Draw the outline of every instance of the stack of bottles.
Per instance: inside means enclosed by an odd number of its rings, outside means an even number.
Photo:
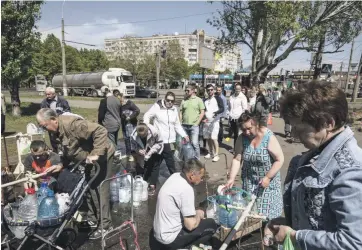
[[[54,191],[49,188],[47,182],[42,182],[37,192],[35,192],[35,189],[31,188],[25,190],[25,196],[23,200],[19,202],[18,207],[13,206],[12,213],[12,217],[15,222],[22,222],[27,221],[31,223],[37,220],[47,219],[50,218],[57,217],[65,212],[70,208],[68,207],[69,201],[69,194],[57,194],[57,199],[55,196]],[[10,229],[14,234],[16,238],[22,239],[25,235],[24,231],[27,226],[9,226]],[[58,205],[61,204],[61,207]]]
[[[122,175],[118,174],[114,176],[114,179],[110,181],[111,202],[114,204],[118,203],[129,203],[131,199],[131,175],[124,175],[128,173],[125,170]],[[139,207],[142,201],[147,201],[148,197],[148,183],[143,180],[142,176],[135,176],[133,183],[133,207]]]
[[[209,204],[206,211],[207,218],[214,218],[215,222],[226,228],[230,228],[234,227],[241,215],[243,210],[242,209],[246,207],[248,203],[247,197],[244,197],[245,191],[240,191],[238,192],[234,192],[214,197],[215,196],[208,197]]]

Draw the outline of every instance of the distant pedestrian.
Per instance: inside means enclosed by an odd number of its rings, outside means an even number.
[[[140,114],[140,110],[131,100],[127,99],[122,94],[118,92],[119,93],[117,97],[120,99],[121,105],[121,123],[126,149],[126,154],[130,162],[134,161],[132,154],[132,149],[130,141],[132,135],[127,132],[127,126],[131,126],[133,131],[137,125],[138,120],[137,119],[138,115]]]
[[[260,122],[259,125],[262,126],[267,126],[267,120],[270,112],[270,108],[272,104],[272,100],[268,95],[264,84],[259,84],[259,91],[257,95],[256,101],[255,108],[252,113],[254,114],[254,116],[258,118]]]
[[[108,132],[108,138],[112,141],[115,146],[117,146],[118,136],[119,130],[121,126],[121,119],[120,115],[121,109],[121,103],[119,99],[113,95],[106,97],[100,101],[99,109],[98,110],[98,123],[106,128]]]
[[[197,89],[195,85],[187,85],[185,91],[186,98],[181,102],[180,109],[180,118],[182,126],[189,137],[195,150],[197,160],[200,158],[199,132],[200,127],[199,126],[204,116],[205,112],[205,106],[203,100],[196,95]]]
[[[279,100],[281,96],[281,93],[277,87],[275,88],[274,89],[274,90],[272,94],[273,96],[274,106],[274,110],[272,111],[276,112],[279,112]]]
[[[203,120],[203,138],[207,140],[207,143],[209,147],[209,153],[204,158],[208,159],[212,158],[212,161],[217,162],[219,159],[219,145],[218,141],[219,129],[219,123],[221,114],[224,112],[224,108],[222,99],[218,96],[215,95],[214,91],[214,87],[212,84],[208,84],[206,88],[208,94],[208,98],[204,101],[206,110],[204,119]]]
[[[241,88],[240,84],[236,84],[234,88],[234,93],[229,99],[229,118],[230,126],[229,133],[228,137],[229,137],[233,136],[234,142],[234,149],[235,147],[235,143],[239,135],[239,127],[238,120],[243,113],[248,110],[248,105],[247,98],[242,91],[242,86]]]
[[[57,95],[55,89],[52,87],[48,87],[45,89],[45,93],[46,97],[41,103],[40,108],[49,108],[53,110],[59,115],[60,115],[65,112],[71,112],[71,109],[67,101],[67,100],[62,97]]]
[[[215,95],[218,96],[222,99],[223,104],[223,108],[224,110],[220,117],[219,125],[219,129],[218,140],[219,144],[221,144],[223,140],[224,136],[224,132],[223,121],[228,118],[228,105],[227,100],[224,94],[223,93],[223,87],[219,86],[216,86],[216,90]]]

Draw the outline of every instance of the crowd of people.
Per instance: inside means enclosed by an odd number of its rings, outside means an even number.
[[[89,226],[96,228],[89,238],[98,239],[101,234],[99,227],[99,205],[103,206],[103,227],[105,231],[112,229],[109,205],[109,186],[104,185],[99,189],[99,183],[110,176],[120,128],[123,132],[128,161],[135,161],[149,185],[149,195],[156,195],[160,165],[164,160],[171,175],[159,190],[157,198],[156,212],[150,236],[150,249],[179,249],[198,243],[206,243],[219,228],[213,219],[205,219],[204,211],[196,208],[193,186],[199,184],[205,176],[205,167],[201,162],[200,141],[204,141],[204,145],[208,150],[204,157],[215,162],[219,161],[219,145],[224,139],[224,124],[228,121],[229,131],[226,140],[233,137],[233,160],[226,187],[232,187],[241,168],[242,189],[249,192],[260,186],[264,189],[263,196],[257,198],[257,210],[269,219],[264,230],[265,234],[281,244],[288,234],[299,249],[361,249],[362,198],[362,151],[348,125],[348,106],[344,92],[334,86],[313,82],[287,90],[268,90],[264,84],[249,89],[236,83],[229,99],[225,97],[222,87],[209,84],[203,92],[192,84],[185,87],[185,98],[178,109],[175,105],[176,98],[174,93],[168,92],[163,99],[159,100],[145,113],[140,123],[140,110],[135,104],[118,93],[111,93],[100,102],[97,124],[72,113],[66,99],[55,95],[54,89],[47,87],[46,98],[36,116],[39,126],[49,132],[53,152],[49,154],[45,144],[35,142],[31,147],[32,157],[26,160],[28,168],[38,172],[46,171],[54,175],[71,162],[85,160],[88,164],[97,161],[102,169],[87,198],[89,207]],[[276,137],[266,124],[271,111],[279,112],[286,124],[286,136],[296,136],[309,151],[294,158],[289,166],[283,194],[280,171],[284,163],[283,151]],[[184,162],[181,169],[176,168],[174,154],[175,144],[179,137],[185,143],[190,143],[195,151],[195,157]],[[91,198],[97,202],[97,212],[90,204]],[[88,178],[95,174],[91,166],[88,170]]]

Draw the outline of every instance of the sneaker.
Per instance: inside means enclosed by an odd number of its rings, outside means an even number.
[[[151,185],[148,187],[148,194],[149,196],[153,196],[155,194],[156,190],[155,186]]]
[[[211,159],[211,154],[210,153],[206,155],[205,154],[204,158],[209,159]]]
[[[90,234],[89,239],[92,240],[96,240],[101,238],[102,236],[102,232],[100,228],[94,231],[94,232]],[[103,231],[104,235],[111,231],[112,229],[113,231],[113,227],[111,226],[106,229],[103,229]]]
[[[219,159],[219,156],[214,156],[216,157],[213,157],[212,161],[215,162],[219,161],[220,157]]]
[[[97,221],[92,221],[88,220],[90,221],[82,221],[79,225],[80,228],[92,228],[94,229],[98,227],[98,225]]]
[[[134,158],[131,154],[129,157],[128,155],[128,161],[130,162],[134,162]]]

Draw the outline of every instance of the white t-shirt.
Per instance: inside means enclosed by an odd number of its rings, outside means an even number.
[[[174,173],[169,177],[160,190],[157,199],[156,211],[153,224],[155,238],[162,244],[169,244],[173,242],[183,227],[183,217],[192,216],[196,216],[195,205],[195,199],[193,187],[189,184],[185,178],[181,176],[181,173]]]

